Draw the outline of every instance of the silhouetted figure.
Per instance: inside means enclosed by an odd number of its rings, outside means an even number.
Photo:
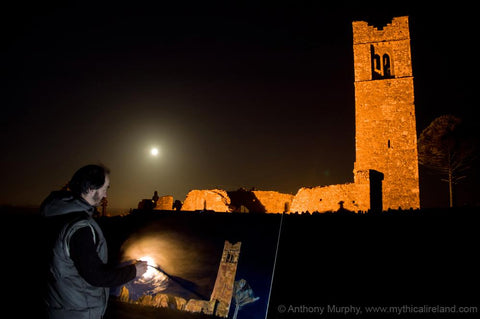
[[[346,210],[343,205],[344,205],[344,201],[339,201],[338,204],[339,204],[339,208],[337,212],[344,212]]]
[[[338,202],[339,206],[339,210],[338,208],[337,213],[351,213],[353,212],[349,210],[344,207],[344,201],[340,201]]]
[[[177,211],[181,210],[182,206],[182,202],[179,200],[175,200],[173,205],[173,209]]]
[[[154,196],[153,194],[152,201],[153,207],[154,209],[157,205],[158,199],[159,201],[159,196],[157,191],[154,191]]]

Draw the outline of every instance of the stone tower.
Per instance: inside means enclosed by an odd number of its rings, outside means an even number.
[[[409,26],[408,17],[395,17],[392,22],[381,28],[376,28],[363,21],[352,22],[353,32],[354,74],[355,95],[356,157],[354,168],[355,183],[361,183],[366,171],[373,170],[383,173],[384,177],[382,185],[382,200],[383,210],[391,209],[399,209],[420,208],[416,124],[414,98],[414,91],[411,56]]]
[[[216,279],[213,291],[211,295],[210,302],[215,302],[213,313],[215,316],[227,318],[233,294],[233,291],[240,251],[241,241],[235,244],[225,241],[224,248]]]

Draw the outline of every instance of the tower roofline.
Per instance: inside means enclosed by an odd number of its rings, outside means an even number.
[[[383,28],[378,28],[372,25],[365,21],[355,21],[352,23],[353,33],[353,45],[360,44],[369,43],[390,41],[401,40],[410,40],[408,16],[402,16],[400,17],[396,17],[392,19],[391,23],[386,24]]]

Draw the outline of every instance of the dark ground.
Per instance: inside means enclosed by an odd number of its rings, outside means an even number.
[[[187,312],[168,309],[162,308],[148,307],[132,304],[121,302],[117,300],[112,298],[110,299],[106,314],[105,313],[104,319],[121,319],[125,318],[134,319],[166,318],[177,319],[195,319],[214,318],[216,317],[200,314],[195,314]]]
[[[480,276],[478,272],[480,264],[476,251],[480,241],[479,224],[480,210],[464,209],[458,210],[428,210],[420,212],[394,212],[377,215],[347,215],[287,216],[284,224],[268,318],[297,318],[299,314],[278,312],[279,306],[300,306],[355,305],[360,306],[444,305],[475,305],[480,312],[480,301],[474,292],[478,289]],[[469,317],[453,313],[449,318],[463,318]],[[426,317],[422,315],[409,314],[407,318]],[[308,318],[309,314],[302,314],[300,318]],[[318,318],[318,313],[310,316]]]
[[[282,222],[282,231],[269,307],[268,318],[320,318],[318,313],[296,313],[287,310],[291,306],[382,306],[475,306],[480,312],[480,302],[478,295],[480,262],[478,256],[480,208],[463,208],[446,210],[435,209],[409,212],[387,212],[377,215],[324,214],[302,215],[285,215]],[[19,318],[32,317],[31,313],[39,313],[41,293],[39,271],[42,258],[38,245],[41,238],[40,219],[38,215],[3,208],[2,213],[5,254],[4,259],[4,273],[8,283],[3,290],[7,297],[5,305]],[[112,299],[107,314],[107,318],[198,318],[193,315],[164,310],[144,309],[140,312],[134,305],[119,304]],[[254,214],[242,215],[234,214],[217,217],[213,215],[207,218],[236,218],[244,225],[255,225],[256,220],[281,218]],[[407,318],[438,318],[443,316],[409,313]],[[447,314],[445,318],[471,318],[479,315],[475,314]],[[121,240],[121,236],[117,236],[109,245],[113,251]],[[109,219],[105,231],[110,233],[113,219]],[[368,315],[363,312],[363,317],[383,318],[385,315]],[[332,317],[346,317],[342,314]],[[391,316],[405,318],[397,315]]]

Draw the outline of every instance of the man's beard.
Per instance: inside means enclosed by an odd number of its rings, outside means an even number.
[[[92,198],[94,202],[94,205],[92,206],[96,206],[100,205],[102,199],[99,194],[99,191],[96,190],[94,193]]]

